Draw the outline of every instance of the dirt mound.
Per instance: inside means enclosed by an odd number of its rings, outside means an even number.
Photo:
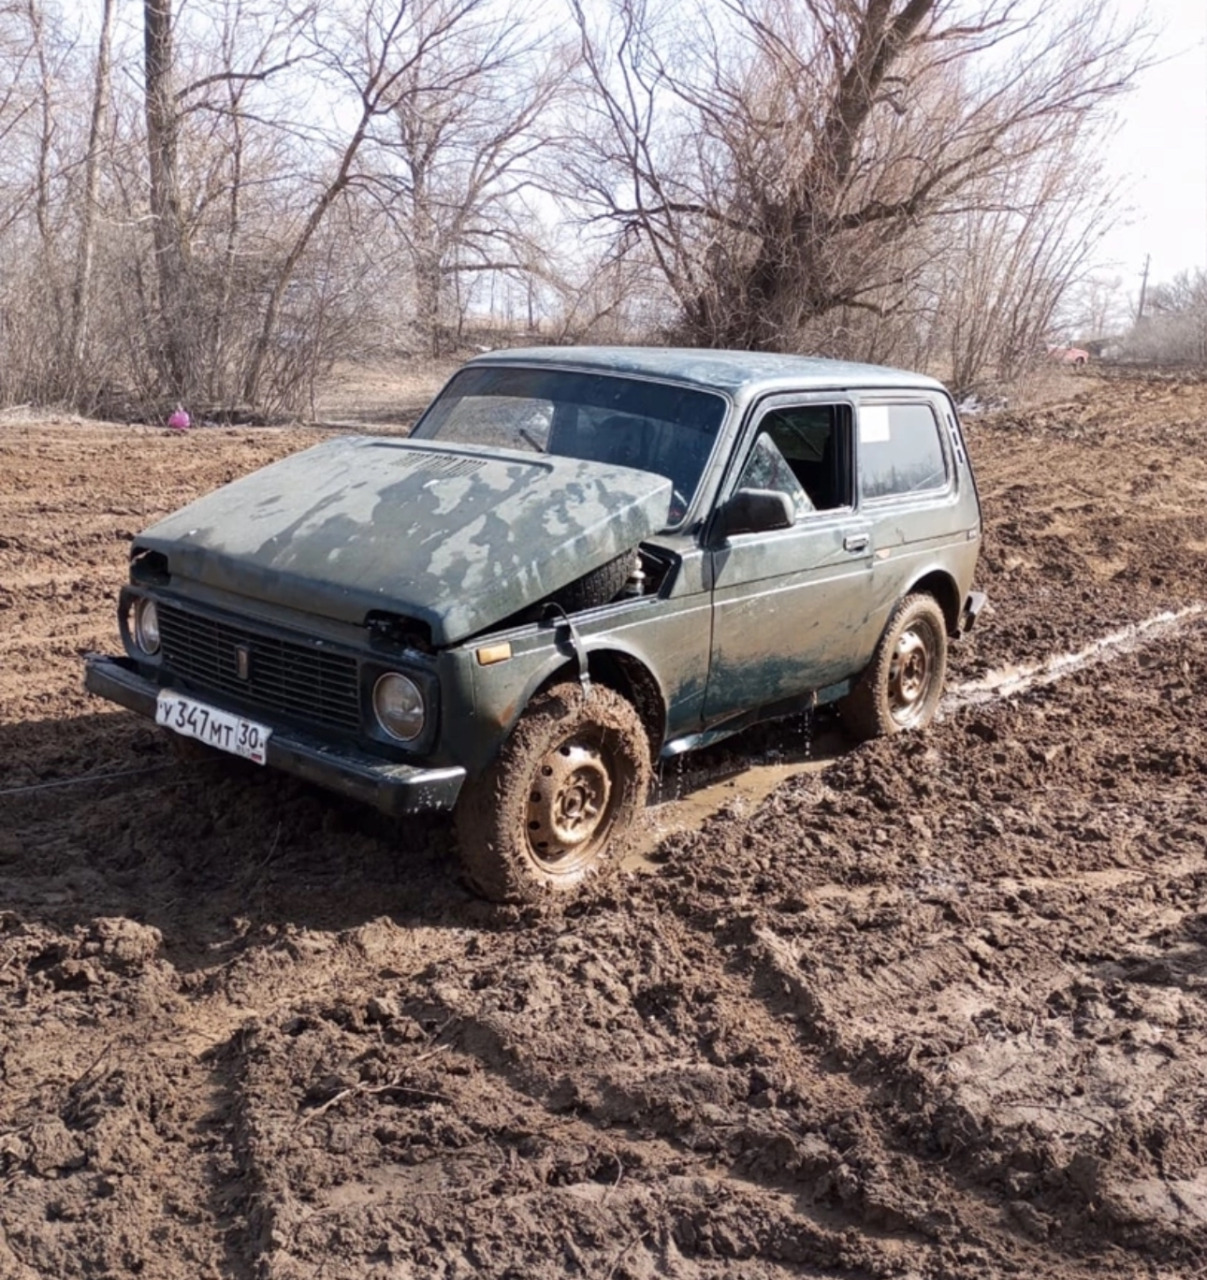
[[[994,609],[955,651],[954,693],[927,734],[851,749],[756,801],[735,780],[732,803],[709,821],[661,836],[643,867],[556,915],[487,908],[458,884],[447,822],[390,825],[353,805],[239,762],[178,763],[152,728],[84,697],[79,653],[114,646],[113,602],[131,533],[197,492],[314,439],[305,430],[164,432],[73,425],[5,427],[0,435],[0,1125],[0,1277],[188,1277],[736,1277],[1184,1277],[1207,1268],[1207,740],[1200,704],[1207,677],[1206,385],[1070,378],[1078,396],[1029,415],[1006,411],[968,424],[988,521],[982,579]]]

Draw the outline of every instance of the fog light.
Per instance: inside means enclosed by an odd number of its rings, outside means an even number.
[[[154,600],[143,598],[137,601],[134,607],[133,628],[134,639],[139,649],[147,655],[153,655],[159,651],[161,642],[157,608]]]
[[[414,740],[423,730],[425,719],[425,710],[422,694],[414,682],[400,673],[392,672],[380,676],[373,689],[373,708],[379,724],[391,736],[401,741],[408,742]]]

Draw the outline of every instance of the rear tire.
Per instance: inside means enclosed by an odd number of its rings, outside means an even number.
[[[647,797],[651,773],[649,740],[635,707],[613,690],[595,685],[588,697],[577,683],[563,683],[536,697],[493,763],[480,776],[467,782],[454,815],[464,872],[475,890],[492,901],[531,903],[576,890],[614,864]]]
[[[942,695],[947,663],[947,630],[943,612],[933,597],[919,592],[905,597],[894,611],[872,659],[847,697],[839,701],[838,709],[845,728],[857,740],[864,741],[910,729],[924,728],[933,718]]]

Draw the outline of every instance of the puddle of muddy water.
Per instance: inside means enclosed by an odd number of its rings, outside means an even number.
[[[647,809],[641,834],[636,848],[626,861],[629,866],[652,865],[650,855],[664,838],[678,832],[695,830],[725,807],[741,816],[752,811],[783,782],[807,772],[823,770],[827,762],[818,759],[789,763],[753,765],[739,774],[700,787],[677,798],[664,801]]]
[[[739,815],[752,812],[781,784],[804,773],[820,772],[852,746],[835,724],[808,716],[752,729],[714,747],[663,762],[634,849],[624,862],[627,869],[638,870],[656,865],[652,856],[662,840],[673,834],[696,830],[724,808]]]

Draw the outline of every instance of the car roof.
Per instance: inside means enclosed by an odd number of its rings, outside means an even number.
[[[884,366],[777,353],[691,348],[582,346],[576,347],[540,347],[500,350],[475,357],[468,366],[505,364],[565,368],[666,379],[728,393],[738,399],[780,391],[895,388],[942,391],[942,384],[926,375]]]

